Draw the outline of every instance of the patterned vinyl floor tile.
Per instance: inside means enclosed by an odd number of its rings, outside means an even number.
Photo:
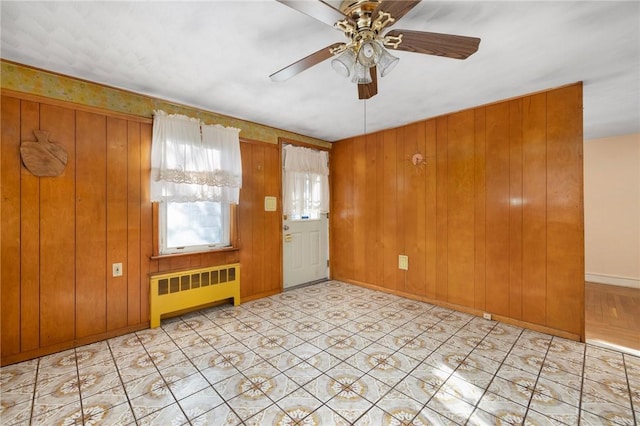
[[[330,426],[429,425],[632,425],[640,424],[640,357],[560,338],[440,307],[336,281],[328,281],[245,303],[239,306],[222,305],[162,321],[161,327],[137,332],[1,368],[0,373],[0,424],[5,425],[176,425],[213,426],[326,425]]]

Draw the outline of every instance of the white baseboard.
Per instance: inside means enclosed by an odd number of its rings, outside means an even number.
[[[640,289],[640,279],[636,279],[605,275],[599,274],[589,273],[585,273],[585,281],[599,283]]]

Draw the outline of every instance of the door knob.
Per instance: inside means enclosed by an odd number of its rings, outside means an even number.
[[[289,226],[288,225],[284,225],[283,228],[285,231],[289,230]]]

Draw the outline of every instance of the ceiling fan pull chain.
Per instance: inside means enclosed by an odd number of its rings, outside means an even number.
[[[363,120],[363,133],[366,137],[367,131],[367,123],[366,104],[366,99],[364,99],[363,102],[364,117]]]

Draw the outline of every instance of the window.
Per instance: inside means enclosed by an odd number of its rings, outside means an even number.
[[[160,239],[159,244],[160,254],[168,254],[185,253],[215,249],[230,245],[230,207],[229,203],[203,201],[185,203],[163,202],[159,204],[159,233]]]
[[[151,201],[157,202],[154,212],[154,220],[158,227],[158,244],[154,252],[161,255],[204,251],[229,246],[233,240],[231,233],[233,205],[239,203],[239,192],[242,180],[242,172],[239,141],[239,129],[227,128],[217,125],[206,125],[197,119],[179,115],[169,115],[162,111],[155,111],[154,117],[151,164]]]
[[[290,145],[284,145],[283,150],[284,155],[283,192],[283,199],[284,213],[289,217],[294,220],[319,219],[321,214],[329,211],[328,158],[328,152]]]
[[[291,193],[292,204],[297,207],[291,208],[290,218],[293,220],[305,220],[309,219],[314,220],[320,219],[321,211],[319,207],[319,201],[321,198],[323,189],[322,180],[322,176],[317,174],[301,173],[295,177],[295,181]]]

